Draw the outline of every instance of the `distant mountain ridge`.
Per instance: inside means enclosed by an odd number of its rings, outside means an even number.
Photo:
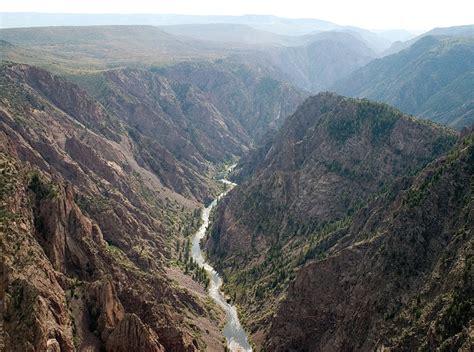
[[[239,25],[213,25],[198,26],[195,34],[190,33],[195,26],[183,26],[175,27],[176,34],[166,33],[166,27],[140,26],[122,26],[50,27],[0,29],[0,39],[14,46],[1,46],[2,60],[25,63],[42,67],[60,74],[72,74],[124,67],[146,68],[153,67],[163,67],[180,62],[209,61],[224,60],[253,67],[268,76],[306,90],[315,92],[326,89],[335,82],[376,57],[376,53],[372,50],[360,34],[353,31],[330,31],[296,37],[282,36]],[[205,35],[214,28],[222,28],[219,34]],[[228,42],[239,39],[239,43]]]
[[[469,127],[474,121],[474,111],[472,107],[474,100],[474,36],[460,37],[439,37],[428,35],[418,40],[408,48],[397,53],[373,61],[344,78],[335,84],[331,89],[339,93],[351,96],[368,98],[393,104],[405,112],[458,128]]]
[[[117,25],[152,25],[156,26],[163,25],[200,24],[219,23],[240,24],[249,25],[257,29],[268,30],[278,34],[299,35],[306,34],[316,30],[330,30],[338,28],[340,26],[331,22],[315,19],[291,19],[268,15],[219,16],[211,16],[163,14],[127,14],[123,15],[117,14],[59,14],[37,13],[11,13],[5,12],[0,14],[2,28],[46,26],[66,26]]]
[[[304,43],[296,46],[268,48],[240,53],[231,56],[230,60],[242,61],[258,67],[264,72],[280,80],[289,82],[296,86],[311,92],[318,92],[327,89],[338,80],[366,64],[376,57],[376,53],[362,40],[350,32],[330,31],[304,36]]]
[[[294,45],[295,42],[298,43],[297,38],[273,33],[268,31],[256,29],[246,24],[222,23],[213,23],[209,24],[188,24],[161,26],[160,29],[171,34],[191,37],[200,40],[223,42],[229,45],[240,43],[250,45]]]
[[[444,27],[435,28],[420,35],[405,41],[395,41],[390,48],[389,48],[382,53],[382,56],[393,54],[407,48],[414,43],[419,40],[426,36],[441,36],[464,37],[470,37],[474,36],[474,25],[466,25],[462,26]]]
[[[399,38],[398,31],[393,31],[392,35],[385,34],[380,36],[376,33],[359,27],[339,25],[328,21],[310,18],[302,18],[296,19],[265,15],[221,16],[201,16],[185,15],[135,14],[124,15],[116,14],[59,14],[37,13],[0,13],[0,25],[4,28],[55,26],[86,26],[109,25],[138,25],[171,26],[193,25],[197,27],[211,24],[244,25],[259,30],[285,36],[300,36],[320,32],[337,30],[358,33],[370,43],[375,51],[382,51],[388,48],[393,41],[392,37]]]

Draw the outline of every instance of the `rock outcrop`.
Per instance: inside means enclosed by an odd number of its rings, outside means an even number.
[[[132,314],[127,314],[119,323],[108,338],[106,346],[106,351],[111,352],[145,351],[156,352],[160,352],[165,351],[164,347],[160,344],[156,335],[146,327],[136,315]]]
[[[72,329],[73,323],[68,311],[67,300],[64,293],[65,277],[57,273],[55,269],[35,237],[35,226],[30,206],[31,202],[27,187],[24,183],[27,176],[15,161],[2,152],[0,161],[1,177],[1,213],[2,287],[4,294],[3,326],[6,350],[15,351],[33,351],[37,350],[66,351],[74,351],[74,346]],[[6,143],[4,138],[1,143]]]
[[[108,277],[92,284],[89,289],[89,294],[88,301],[93,302],[90,309],[95,311],[98,315],[97,320],[97,329],[101,334],[102,340],[106,341],[110,338],[110,334],[123,319],[124,319],[125,311],[119,299],[114,285]]]

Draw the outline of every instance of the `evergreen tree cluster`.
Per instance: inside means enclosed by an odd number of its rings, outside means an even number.
[[[176,247],[175,249],[178,254],[178,263],[185,268],[184,269],[185,274],[192,276],[193,280],[203,285],[207,289],[210,283],[210,279],[208,274],[204,268],[199,266],[190,255],[191,249],[191,243],[188,237],[183,241],[178,239],[176,242]]]

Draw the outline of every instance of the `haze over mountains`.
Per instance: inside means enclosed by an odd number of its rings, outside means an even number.
[[[144,25],[163,26],[199,24],[229,24],[249,26],[256,29],[270,32],[281,35],[288,35],[295,36],[308,34],[320,31],[325,31],[341,29],[351,29],[369,32],[360,28],[343,26],[327,21],[309,18],[305,19],[291,19],[274,16],[264,15],[224,16],[208,16],[141,14],[122,15],[118,14],[59,14],[37,13],[1,13],[1,28],[52,26],[79,26],[102,25]],[[380,31],[381,36],[387,42],[391,40],[408,40],[415,36],[407,31],[398,31]]]
[[[168,65],[179,61],[212,60],[220,59],[251,66],[271,77],[310,92],[334,90],[343,94],[372,98],[393,104],[407,112],[460,128],[472,124],[472,112],[468,102],[472,84],[469,77],[472,70],[471,53],[473,25],[434,29],[418,37],[401,42],[393,35],[387,35],[353,27],[346,27],[318,20],[291,20],[269,16],[195,16],[149,15],[125,17],[118,15],[72,15],[69,24],[93,24],[126,23],[152,23],[162,26],[120,26],[66,27],[16,28],[0,30],[0,39],[4,41],[1,48],[4,60],[34,64],[61,74],[77,71],[83,72],[116,67],[144,67]],[[45,14],[7,14],[2,14],[3,22],[20,27],[22,23],[61,24],[56,18],[65,21],[64,17]],[[444,68],[442,60],[449,60],[453,71],[452,75],[434,76],[437,68],[425,66],[432,64]],[[410,89],[417,89],[416,80],[432,79],[429,91],[409,93]],[[425,37],[443,38],[438,47],[420,44],[409,48]],[[463,91],[463,104],[447,91],[448,91]],[[390,55],[402,51],[395,59]],[[449,101],[440,108],[438,102]],[[291,29],[283,30],[283,23]],[[385,60],[374,60],[383,56]]]
[[[227,177],[238,183],[215,207],[203,246],[209,260],[222,276],[226,300],[234,306],[254,351],[428,350],[471,351],[474,345],[473,187],[474,59],[474,25],[434,29],[417,37],[404,30],[374,31],[313,19],[288,19],[271,16],[98,15],[2,13],[0,35],[0,247],[2,252],[0,290],[2,309],[0,348],[10,351],[220,351],[237,349],[225,335],[226,314],[208,294],[209,277],[190,257],[190,243],[201,222],[200,211],[227,188],[219,179]]]

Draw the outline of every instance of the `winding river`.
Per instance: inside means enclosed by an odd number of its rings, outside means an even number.
[[[219,195],[209,206],[203,209],[201,217],[203,223],[193,237],[191,251],[191,255],[194,260],[199,266],[204,268],[208,273],[210,277],[209,294],[214,301],[223,308],[226,314],[226,322],[223,333],[227,341],[227,347],[234,352],[251,352],[252,349],[247,339],[246,333],[240,323],[237,312],[235,307],[227,302],[221,290],[222,280],[220,276],[212,266],[205,261],[200,243],[205,236],[206,230],[209,225],[209,218],[212,208],[216,205],[218,200],[224,196],[231,189],[236,185],[228,180],[222,179],[220,181],[230,186],[228,190]]]

